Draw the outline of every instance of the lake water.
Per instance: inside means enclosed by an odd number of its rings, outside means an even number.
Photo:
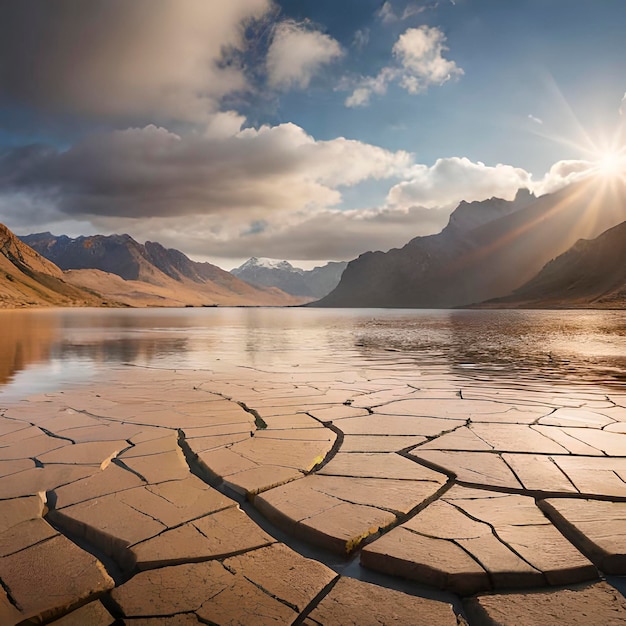
[[[125,364],[183,369],[212,369],[222,362],[255,368],[270,367],[332,368],[334,364],[357,368],[369,365],[415,367],[415,373],[439,371],[457,376],[506,383],[532,384],[540,382],[595,383],[621,387],[626,381],[626,313],[619,311],[525,311],[286,309],[258,308],[199,308],[191,309],[75,309],[0,311],[0,400],[13,400],[35,393],[102,379],[111,368]]]

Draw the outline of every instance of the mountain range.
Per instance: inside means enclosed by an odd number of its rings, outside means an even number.
[[[604,179],[591,177],[555,192],[536,198],[526,191],[519,192],[514,200],[491,199],[482,202],[462,203],[452,214],[448,224],[440,234],[415,238],[402,248],[384,252],[367,252],[349,263],[337,287],[314,305],[330,307],[378,307],[445,308],[466,306],[506,296],[534,278],[548,262],[565,252],[581,238],[593,238],[626,220],[626,186],[621,179],[610,185]]]
[[[63,272],[56,266],[19,240],[8,228],[0,223],[0,308],[35,306],[101,306],[106,304],[99,295],[69,284],[65,279]]]
[[[333,263],[307,271],[292,266],[288,261],[253,258],[229,273],[209,263],[194,262],[181,252],[153,242],[141,244],[128,235],[95,236],[74,238],[43,233],[25,236],[20,239],[0,224],[0,307],[41,306],[125,306],[291,305],[308,302],[313,306],[446,308],[467,306],[560,308],[579,307],[624,308],[626,299],[626,184],[620,179],[589,178],[553,193],[537,197],[522,189],[512,201],[494,198],[480,202],[462,202],[451,215],[447,226],[438,234],[415,238],[402,248],[385,252],[367,252],[348,264]],[[316,302],[309,301],[331,291]]]
[[[626,308],[626,221],[591,240],[582,239],[577,242],[567,251],[550,262],[531,280],[508,296],[485,302],[484,306],[502,307],[547,308],[560,308],[565,306],[569,308]]]
[[[273,288],[254,287],[212,264],[192,261],[181,252],[174,249],[167,249],[158,243],[148,242],[141,244],[128,235],[95,236],[72,238],[63,235],[58,237],[48,233],[39,233],[22,237],[22,242],[47,260],[49,268],[56,268],[56,276],[77,288],[101,294],[108,302],[132,306],[270,305],[292,305],[304,301]]]
[[[292,266],[288,261],[277,261],[272,259],[252,257],[239,267],[231,270],[232,274],[251,284],[262,287],[276,287],[291,295],[313,299],[318,299],[326,295],[336,287],[348,262],[330,262],[325,265],[309,270],[305,270]]]

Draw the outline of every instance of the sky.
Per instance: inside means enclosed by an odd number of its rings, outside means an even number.
[[[158,0],[0,0],[0,221],[19,234],[48,231],[69,236],[128,233],[140,242],[151,240],[230,269],[251,256],[285,259],[306,268],[327,260],[349,260],[366,251],[400,247],[414,237],[441,231],[458,202],[500,197],[511,199],[522,186],[538,195],[554,191],[623,154],[626,136],[626,2],[619,0]]]

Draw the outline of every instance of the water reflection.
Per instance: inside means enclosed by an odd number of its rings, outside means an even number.
[[[31,310],[27,311],[0,311],[0,395],[5,398],[54,390],[64,383],[86,381],[93,377],[97,371],[111,364],[127,363],[149,364],[163,356],[175,353],[184,354],[189,350],[187,337],[155,329],[153,320],[115,312],[111,315],[95,310]],[[171,325],[176,317],[159,318]]]
[[[564,378],[570,381],[580,380],[601,383],[622,383],[626,378],[626,317],[622,311],[479,311],[454,310],[411,312],[390,325],[385,317],[374,319],[360,328],[358,345],[370,354],[377,351],[381,355],[392,348],[422,364],[448,365],[456,373],[469,377],[510,378],[560,380]]]
[[[29,311],[0,311],[0,385],[4,385],[13,377],[15,373],[31,365],[47,361],[50,357],[52,344],[58,339],[58,324],[55,316],[42,315]]]
[[[17,388],[20,394],[39,389],[41,381],[47,381],[47,388],[95,377],[114,364],[127,363],[171,368],[212,369],[222,362],[253,367],[352,368],[383,361],[386,365],[411,363],[422,369],[435,365],[463,377],[501,379],[588,381],[619,384],[626,380],[626,316],[620,311],[443,311],[272,309],[209,309],[3,311],[0,319],[0,397]]]
[[[162,336],[140,336],[136,333],[126,335],[103,337],[92,336],[65,340],[59,344],[58,349],[63,359],[89,360],[99,363],[126,363],[149,364],[164,354],[178,353],[185,354],[189,349],[189,342],[187,338]]]

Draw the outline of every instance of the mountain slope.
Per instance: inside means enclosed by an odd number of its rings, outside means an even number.
[[[44,233],[39,233],[22,237],[23,241],[65,270],[79,270],[67,276],[73,283],[97,289],[101,293],[135,306],[180,306],[185,304],[258,305],[283,305],[298,304],[304,300],[287,295],[279,290],[254,287],[212,264],[195,262],[178,250],[168,249],[155,242],[147,242],[144,246],[128,235],[97,236],[72,238]],[[115,275],[130,283],[125,285],[111,275]]]
[[[371,307],[444,308],[467,305],[507,295],[536,275],[546,263],[569,248],[581,237],[593,237],[626,219],[626,190],[622,181],[608,186],[605,180],[589,178],[563,190],[537,198],[521,192],[513,202],[496,199],[470,204],[462,203],[452,215],[448,226],[439,234],[414,239],[401,249],[365,254],[349,263],[337,288],[316,304],[320,306]]]
[[[484,306],[506,306],[546,308],[607,307],[625,308],[626,304],[626,221],[591,240],[580,239],[567,251],[547,264],[536,276],[509,296],[485,302]]]
[[[29,306],[101,306],[104,302],[99,296],[67,283],[62,272],[59,268],[22,242],[6,227],[0,223],[0,308],[7,308]]]
[[[239,267],[231,270],[232,274],[253,285],[278,288],[289,294],[310,298],[321,298],[334,289],[338,283],[347,263],[343,262],[330,262],[323,266],[317,267],[311,270],[305,270],[292,266],[289,262],[253,257]]]

